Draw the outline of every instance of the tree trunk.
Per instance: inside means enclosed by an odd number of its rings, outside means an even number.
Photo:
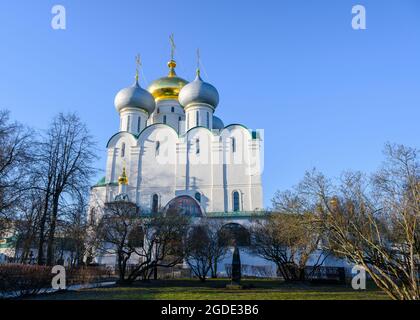
[[[53,203],[50,226],[49,233],[47,251],[47,265],[51,266],[54,262],[54,248],[55,232],[57,219],[58,211],[58,205],[59,195],[54,195],[53,202]]]

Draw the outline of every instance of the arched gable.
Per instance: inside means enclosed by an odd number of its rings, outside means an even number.
[[[137,142],[136,136],[133,134],[125,131],[121,131],[113,135],[109,140],[106,146],[108,148],[112,148],[116,147],[116,146],[121,139],[123,139],[131,145],[135,145]]]

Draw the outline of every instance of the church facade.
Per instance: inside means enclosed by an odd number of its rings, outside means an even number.
[[[262,180],[262,141],[259,132],[250,130],[240,124],[225,125],[221,119],[215,115],[219,102],[219,94],[214,86],[202,80],[199,68],[193,81],[189,82],[175,74],[176,63],[172,58],[168,63],[168,75],[153,81],[147,90],[140,87],[137,70],[134,84],[119,91],[115,98],[114,104],[119,116],[119,131],[110,138],[107,144],[107,160],[105,177],[91,188],[90,206],[93,208],[122,197],[137,204],[141,212],[151,214],[164,211],[174,207],[183,213],[196,219],[203,217],[221,219],[226,225],[235,226],[247,229],[256,215],[264,214]],[[266,261],[245,252],[242,253],[243,264],[258,266],[271,265]],[[113,264],[113,257],[99,257],[97,263]],[[230,263],[228,256],[219,269],[223,269],[224,262]]]

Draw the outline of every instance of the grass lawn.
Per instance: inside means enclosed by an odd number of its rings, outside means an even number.
[[[229,300],[374,300],[387,299],[387,296],[377,289],[369,285],[366,291],[355,291],[348,285],[322,285],[288,284],[270,280],[246,280],[242,281],[243,285],[253,286],[251,288],[238,290],[229,290],[224,287],[230,282],[226,280],[210,280],[202,284],[197,280],[174,280],[158,281],[160,280],[147,283],[140,282],[130,287],[126,287],[116,286],[50,294],[37,296],[36,299],[57,300],[112,300],[116,299],[129,300]]]

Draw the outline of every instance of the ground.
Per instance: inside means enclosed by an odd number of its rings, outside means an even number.
[[[386,295],[373,286],[368,286],[367,291],[355,291],[348,285],[325,285],[291,284],[281,283],[277,281],[269,280],[244,280],[242,283],[246,288],[239,290],[229,290],[224,287],[230,282],[226,280],[210,280],[204,283],[194,280],[167,280],[165,281],[153,281],[146,283],[141,282],[129,287],[114,286],[103,288],[89,289],[70,292],[65,292],[39,296],[35,299],[60,300],[114,300],[118,299],[127,300],[239,300],[376,300],[387,299]]]

